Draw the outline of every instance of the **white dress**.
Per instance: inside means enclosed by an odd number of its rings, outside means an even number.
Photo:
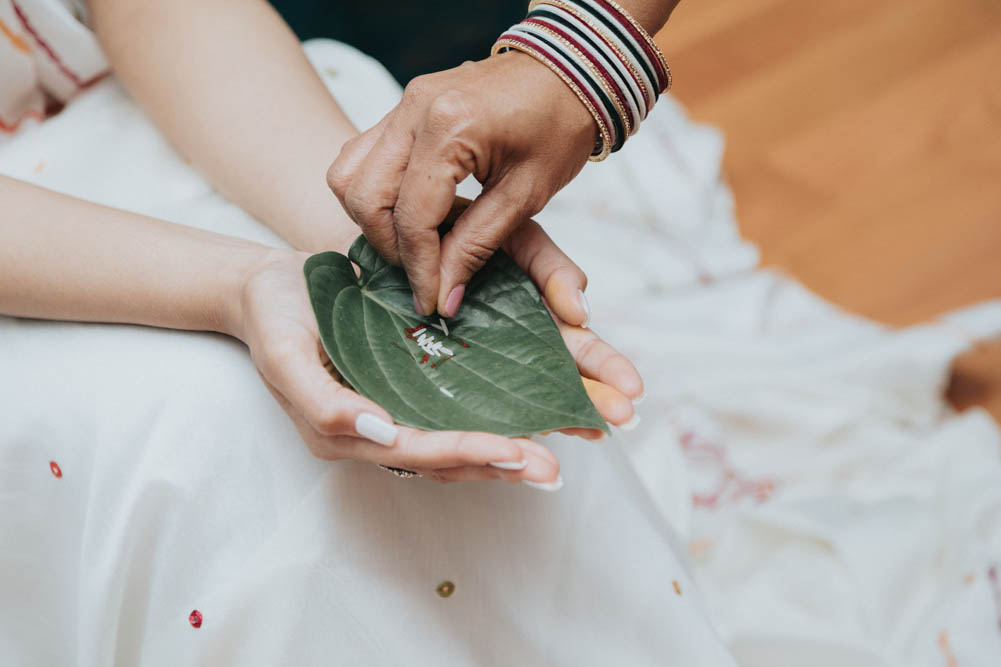
[[[1001,663],[1001,431],[984,411],[953,412],[941,397],[953,357],[977,339],[1001,334],[1001,300],[981,305],[922,326],[892,330],[839,311],[782,275],[755,268],[757,252],[739,238],[731,197],[719,174],[723,145],[719,132],[691,123],[667,95],[624,149],[600,165],[590,165],[549,204],[538,220],[588,274],[594,328],[638,363],[649,397],[639,408],[640,427],[599,444],[554,437],[566,486],[555,495],[502,483],[449,485],[398,479],[369,465],[315,461],[262,386],[243,347],[221,336],[129,327],[0,320],[0,665],[398,664],[740,665],[744,667],[995,667]],[[112,79],[80,93],[63,112],[0,146],[0,172],[106,204],[272,244],[280,240],[219,195],[175,153]],[[371,125],[397,101],[400,91],[380,66],[342,44],[312,41],[305,49],[327,85],[359,127]]]
[[[669,517],[639,482],[615,438],[600,444],[555,436],[547,441],[561,460],[565,487],[555,494],[503,483],[441,485],[425,480],[402,480],[369,464],[314,460],[258,378],[245,347],[224,336],[120,326],[0,319],[0,664],[7,665],[474,665],[731,665],[733,661],[702,608]],[[214,192],[171,149],[111,78],[83,93],[58,116],[16,137],[0,150],[0,171],[99,202],[276,244],[274,235]],[[398,99],[399,88],[377,64],[340,43],[307,44],[309,56],[359,126],[370,126]]]
[[[87,17],[84,0],[0,0],[0,123],[0,144],[21,130],[42,122],[53,108],[58,108],[80,93],[98,82],[107,75],[108,65],[93,34],[82,22]]]

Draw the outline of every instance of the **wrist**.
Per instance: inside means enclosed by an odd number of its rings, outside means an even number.
[[[647,30],[628,11],[613,0],[532,0],[526,18],[500,35],[491,50],[492,54],[517,51],[530,56],[550,70],[572,91],[594,120],[600,136],[589,159],[598,162],[620,149],[651,111],[659,95],[671,87],[671,75],[666,60]],[[649,24],[659,19],[644,17]]]
[[[252,286],[255,276],[259,275],[269,267],[288,261],[302,253],[292,250],[273,248],[262,246],[251,246],[228,253],[225,261],[216,273],[219,283],[210,319],[213,324],[210,329],[238,339],[246,343],[246,300],[248,289]]]
[[[590,154],[599,138],[599,128],[594,118],[572,89],[549,68],[531,56],[517,50],[511,50],[506,52],[493,54],[490,58],[515,70],[516,79],[533,92],[529,97],[536,104],[543,103],[548,118],[556,118],[561,129],[574,145],[580,146],[583,156]]]

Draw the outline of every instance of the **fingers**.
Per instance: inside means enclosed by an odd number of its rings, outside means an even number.
[[[579,437],[586,440],[593,441],[599,441],[605,438],[606,434],[602,431],[598,429],[584,428],[574,428],[561,429],[559,432],[569,436]]]
[[[389,414],[375,403],[346,388],[336,381],[324,367],[318,351],[310,353],[300,346],[288,345],[283,349],[275,349],[261,368],[262,375],[319,436],[358,436],[390,448],[395,444],[399,430],[394,424]]]
[[[522,470],[505,470],[490,466],[465,466],[428,471],[427,476],[437,481],[444,482],[502,480],[513,483],[527,481],[538,484],[547,485],[554,484],[559,478],[559,463],[545,447],[531,441],[518,441],[523,444],[523,454],[526,465]]]
[[[329,168],[326,175],[328,186],[344,206],[344,197],[357,169],[382,135],[391,113],[386,115],[379,123],[344,143],[336,158]]]
[[[522,481],[537,488],[550,491],[558,490],[562,485],[557,458],[542,445],[526,439],[510,439],[486,433],[446,432],[425,432],[414,429],[393,427],[396,432],[393,446],[380,446],[364,433],[325,435],[319,432],[293,401],[288,398],[262,374],[265,385],[289,416],[314,455],[324,460],[355,459],[392,467],[419,471],[426,476],[439,482],[502,480],[511,482]],[[354,393],[342,388],[344,394]],[[372,416],[369,412],[361,416]]]
[[[504,246],[511,257],[529,276],[544,295],[555,315],[566,323],[584,327],[588,326],[590,313],[584,293],[587,285],[587,278],[583,271],[557,246],[539,224],[532,220],[527,220],[515,229]]]
[[[452,229],[441,241],[440,282],[437,298],[439,312],[451,318],[457,313],[465,286],[475,272],[480,269],[516,228],[535,212],[530,195],[530,189],[522,186],[514,179],[506,179],[481,193],[460,215]]]
[[[387,120],[383,128],[376,127],[348,143],[328,172],[328,182],[338,195],[346,211],[361,228],[367,239],[388,262],[399,264],[400,256],[394,217],[400,186],[409,163],[413,139],[411,134],[396,116]]]
[[[457,187],[476,167],[476,153],[469,143],[458,136],[467,122],[464,115],[441,102],[458,105],[459,101],[449,102],[449,96],[442,96],[432,107],[427,120],[414,144],[413,151],[408,168],[402,179],[394,215],[400,258],[407,271],[419,314],[428,315],[437,310],[444,315],[451,316],[438,301],[440,278],[440,242],[438,228],[455,204]]]
[[[482,148],[483,143],[476,125],[483,116],[469,96],[453,89],[437,96],[429,106],[424,122],[419,129],[408,168],[401,184],[395,219],[401,256],[422,314],[430,314],[436,310],[447,317],[454,316],[461,301],[462,287],[471,275],[449,270],[451,260],[446,254],[446,244],[439,240],[437,229],[456,203],[456,186],[472,173],[482,182],[488,173],[488,159]],[[443,286],[441,279],[457,273],[460,277]],[[469,219],[464,213],[457,221],[452,233]],[[486,257],[498,246],[495,242]]]
[[[600,414],[610,423],[617,426],[621,426],[628,423],[633,417],[635,413],[634,407],[631,400],[613,386],[588,378],[582,378],[588,396]]]
[[[487,433],[447,431],[427,432],[404,427],[393,451],[378,452],[379,457],[399,462],[401,468],[409,466],[420,470],[467,466],[486,466],[493,462],[504,464],[519,465],[525,458],[521,444],[523,439],[512,439]]]
[[[575,360],[582,376],[599,381],[614,388],[631,400],[638,400],[643,394],[643,381],[631,361],[612,347],[591,330],[571,326],[557,319],[556,322],[564,341]]]

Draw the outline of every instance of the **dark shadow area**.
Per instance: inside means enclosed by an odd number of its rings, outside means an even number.
[[[524,17],[528,6],[526,0],[469,0],[461,2],[386,0],[377,3],[339,2],[316,0],[273,0],[272,3],[302,40],[319,37],[332,38],[352,45],[380,61],[402,85],[418,75],[454,67],[466,60],[479,60],[488,56],[490,47],[501,32]]]

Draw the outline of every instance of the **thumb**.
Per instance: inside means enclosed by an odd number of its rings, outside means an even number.
[[[393,446],[398,432],[389,414],[380,406],[338,383],[321,362],[318,354],[309,354],[297,346],[290,346],[259,366],[262,376],[290,403],[316,433],[325,436],[352,436],[365,438],[386,446]]]
[[[452,229],[441,241],[438,311],[447,317],[454,317],[458,312],[468,281],[484,265],[507,238],[526,218],[533,214],[526,202],[528,198],[517,194],[513,186],[504,181],[481,193],[457,219]]]

